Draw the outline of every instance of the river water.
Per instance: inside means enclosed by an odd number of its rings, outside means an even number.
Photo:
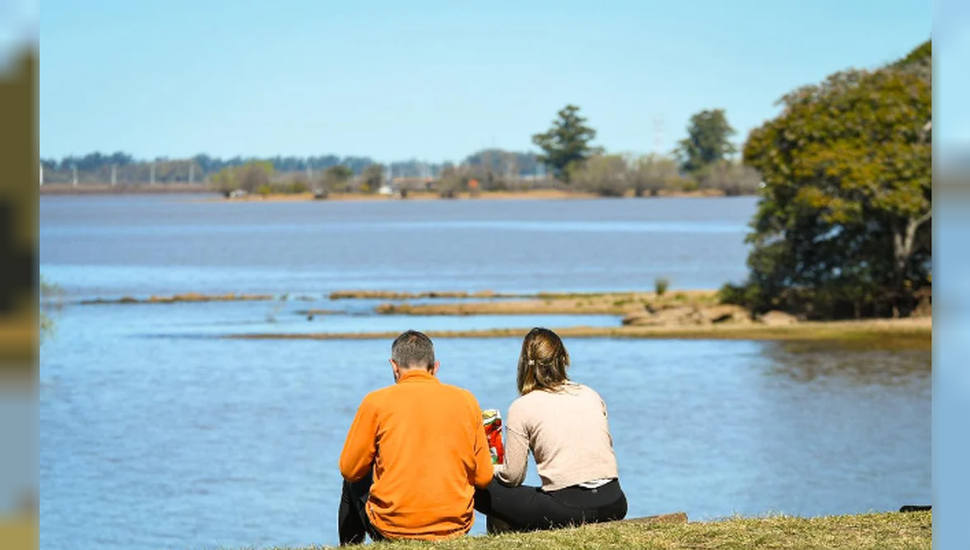
[[[255,332],[346,332],[620,324],[612,316],[434,317],[376,316],[371,310],[379,301],[329,301],[324,296],[337,289],[549,291],[650,290],[656,277],[669,277],[672,289],[713,288],[745,276],[745,226],[756,208],[752,198],[555,201],[411,201],[230,204],[189,197],[43,197],[40,204],[41,273],[64,291],[56,331],[41,347],[40,432],[41,547],[119,549],[249,547],[336,543],[336,508],[341,480],[335,464],[352,416],[363,394],[392,381],[387,360],[390,342],[381,340],[230,340],[219,336]],[[567,339],[573,378],[598,390],[607,402],[622,484],[629,496],[631,517],[684,510],[694,520],[773,513],[809,516],[887,510],[931,500],[931,353],[753,341]],[[519,339],[443,339],[435,343],[443,381],[470,389],[484,407],[506,410],[512,400]],[[81,299],[182,293],[254,292],[280,296],[274,301],[158,305],[79,305]],[[340,311],[308,320],[303,310],[312,308]],[[533,467],[526,482],[539,483]],[[481,516],[472,532],[484,532]]]

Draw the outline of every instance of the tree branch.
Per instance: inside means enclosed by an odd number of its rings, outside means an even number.
[[[932,210],[930,210],[922,216],[914,220],[915,226],[918,227],[930,219],[931,219],[932,215]]]

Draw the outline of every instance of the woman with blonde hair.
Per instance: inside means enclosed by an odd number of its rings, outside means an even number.
[[[504,523],[512,530],[527,531],[622,519],[627,513],[627,502],[618,480],[617,466],[607,419],[607,408],[597,391],[568,379],[569,356],[561,339],[551,329],[534,328],[524,338],[518,364],[517,385],[520,396],[509,407],[506,424],[505,462],[495,467],[495,476],[487,488],[476,492],[475,508],[495,523]],[[530,450],[535,460],[542,487],[523,486]]]

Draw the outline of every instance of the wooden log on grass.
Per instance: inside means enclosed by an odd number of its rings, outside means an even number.
[[[688,523],[688,518],[685,512],[674,513],[625,519],[616,521],[584,524],[585,527],[602,527],[620,524],[651,524],[658,523],[673,524]],[[487,517],[487,533],[491,535],[499,534],[511,531],[510,526],[497,518]]]

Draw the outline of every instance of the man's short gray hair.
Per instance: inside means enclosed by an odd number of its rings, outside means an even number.
[[[408,330],[395,339],[391,348],[391,359],[401,368],[407,369],[414,368],[423,368],[430,371],[434,368],[435,360],[433,343],[425,334],[412,330]]]

